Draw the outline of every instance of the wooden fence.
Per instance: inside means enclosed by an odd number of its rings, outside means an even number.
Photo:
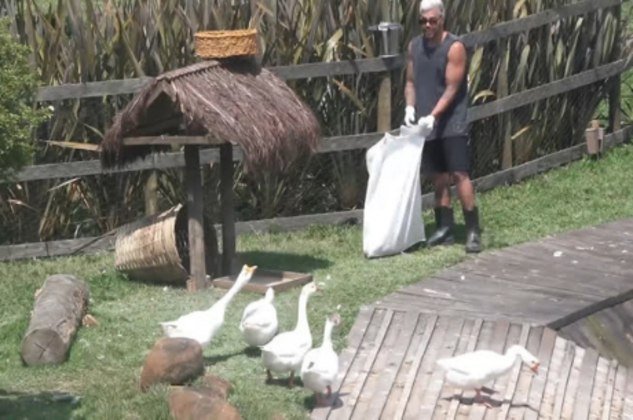
[[[468,121],[472,122],[507,112],[523,106],[608,79],[612,82],[609,94],[610,98],[609,127],[612,133],[606,136],[605,144],[607,148],[629,140],[633,133],[631,126],[621,129],[619,111],[620,92],[619,75],[633,66],[632,57],[627,57],[565,78],[495,100],[488,103],[471,107],[468,112]],[[152,154],[144,159],[120,168],[104,171],[99,160],[90,160],[29,166],[20,171],[14,180],[18,182],[34,181],[55,178],[66,178],[111,173],[184,167],[184,153]],[[621,7],[622,0],[587,0],[545,11],[520,19],[499,24],[489,29],[464,35],[464,43],[469,48],[517,34],[564,19],[581,15],[610,7]],[[272,67],[268,69],[286,80],[368,73],[385,73],[402,69],[405,60],[402,56],[328,63],[313,63],[294,66]],[[65,255],[92,252],[112,247],[112,233],[100,237],[0,246],[0,260]],[[43,87],[38,91],[37,100],[42,102],[136,93],[152,79],[139,78]],[[580,158],[586,145],[582,144],[476,180],[477,188],[483,190],[514,182]],[[362,220],[362,210],[272,219],[237,223],[237,233],[259,232],[271,229],[282,230],[298,229],[316,223],[336,223],[352,219],[356,221]],[[379,141],[383,134],[376,132],[323,138],[320,143],[318,153],[324,153],[367,148]],[[201,165],[219,161],[219,151],[214,148],[201,151],[200,161]],[[232,155],[235,161],[241,160],[241,153],[237,148]],[[432,203],[432,197],[424,196],[423,203]]]

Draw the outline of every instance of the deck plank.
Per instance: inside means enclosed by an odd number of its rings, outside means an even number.
[[[508,418],[513,419],[523,419],[525,413],[532,407],[529,407],[529,394],[535,377],[532,373],[522,369],[519,374],[519,378],[516,390],[515,391],[508,415]],[[536,327],[531,329],[529,334],[527,348],[532,354],[537,355],[542,341],[544,327]]]
[[[611,418],[616,419],[623,419],[623,411],[624,399],[626,390],[627,370],[623,364],[618,364],[613,391],[611,411]]]
[[[392,387],[397,373],[401,365],[417,324],[419,315],[411,312],[396,312],[392,322],[392,326],[388,332],[381,349],[376,359],[359,400],[355,407],[351,418],[367,419],[382,411]]]
[[[563,408],[564,399],[567,391],[576,352],[576,345],[569,341],[566,341],[565,346],[563,359],[561,363],[561,368],[559,377],[557,379],[558,381],[553,392],[553,398],[552,419],[561,419]]]
[[[375,348],[382,339],[380,336],[380,329],[385,322],[390,322],[393,311],[386,310],[377,308],[372,312],[370,321],[366,328],[364,335],[357,348],[354,356],[338,391],[338,399],[342,400],[339,404],[334,404],[327,418],[335,420],[349,418],[355,404],[355,400],[350,399],[350,397],[359,383],[363,382],[365,376],[362,372],[365,365],[369,362],[373,362],[371,355]]]
[[[350,417],[360,396],[378,354],[384,342],[386,335],[394,317],[394,311],[387,310],[380,324],[374,340],[371,344],[366,347],[367,351],[365,359],[358,370],[355,371],[356,375],[356,380],[347,384],[349,390],[349,394],[346,398],[347,403],[344,410],[340,414],[347,411],[345,419]]]
[[[545,386],[541,400],[539,410],[539,417],[546,418],[552,418],[554,410],[555,400],[555,394],[558,383],[561,380],[563,367],[563,360],[565,357],[565,349],[567,341],[557,336],[555,340],[554,350],[552,354],[549,366],[547,372]]]
[[[604,402],[602,412],[600,418],[602,420],[610,420],[611,418],[616,377],[619,364],[615,360],[609,361],[608,373],[605,388]]]
[[[443,370],[433,362],[431,367],[431,371],[427,381],[421,385],[425,388],[422,398],[420,406],[418,410],[418,418],[422,418],[431,419],[438,405],[438,400],[441,396],[444,374]],[[464,320],[460,318],[452,318],[445,335],[444,340],[437,354],[436,360],[447,357],[452,357],[459,342],[460,336],[462,335],[464,326]]]
[[[571,371],[569,375],[566,391],[563,400],[563,406],[560,419],[571,419],[573,415],[579,383],[580,374],[585,354],[585,350],[582,348],[576,347]]]
[[[598,362],[599,356],[595,350],[591,349],[587,349],[585,352],[582,364],[578,381],[579,383],[577,391],[576,400],[572,420],[587,420],[589,417],[589,409],[591,401],[591,394],[594,382],[594,378]]]
[[[523,367],[519,364],[516,364],[509,375],[505,389],[502,391],[503,393],[502,403],[496,415],[496,420],[505,420],[508,416],[515,393],[518,388],[520,375]],[[530,327],[526,324],[522,324],[520,327],[519,337],[516,343],[528,349],[528,340],[530,332]],[[515,327],[519,327],[517,324]]]
[[[528,402],[529,406],[533,409],[526,412],[524,418],[527,420],[536,420],[538,417],[538,412],[543,395],[546,383],[546,379],[549,374],[551,366],[552,357],[555,346],[557,336],[556,332],[548,328],[544,328],[543,335],[537,356],[541,364],[541,368],[544,372],[535,375],[530,391]]]
[[[603,410],[603,405],[606,392],[606,388],[609,366],[609,361],[603,357],[599,357],[595,375],[594,376],[594,385],[592,391],[590,400],[589,417],[591,419],[599,419]]]
[[[627,373],[626,388],[625,387],[624,398],[623,414],[622,419],[626,420],[633,419],[633,369],[629,369]]]
[[[347,338],[346,348],[342,350],[339,356],[339,371],[337,378],[332,387],[333,396],[332,400],[339,399],[338,395],[343,381],[347,374],[364,336],[372,319],[375,309],[369,306],[361,307]],[[315,420],[326,420],[331,410],[332,405],[324,407],[318,407],[313,410],[310,417]]]
[[[435,362],[440,354],[444,340],[452,325],[457,318],[441,317],[438,320],[437,327],[432,336],[424,354],[423,354],[410,391],[408,401],[402,418],[407,419],[417,419],[419,410],[421,406],[425,390],[435,366]]]
[[[423,357],[426,352],[434,332],[438,325],[439,318],[435,316],[432,317],[424,317],[424,323],[420,322],[418,330],[416,332],[416,336],[408,350],[405,360],[396,380],[396,385],[388,403],[383,412],[384,417],[398,419],[403,418],[413,385]]]

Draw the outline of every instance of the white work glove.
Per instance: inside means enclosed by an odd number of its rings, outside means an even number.
[[[415,124],[416,123],[415,112],[415,108],[409,105],[405,107],[405,109],[404,124],[407,126],[411,126]]]
[[[430,114],[426,116],[419,119],[418,124],[421,136],[426,137],[431,133],[434,127],[435,123],[435,117]]]

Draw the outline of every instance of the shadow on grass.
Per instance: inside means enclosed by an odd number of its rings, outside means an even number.
[[[49,392],[45,392],[34,394],[30,394],[0,390],[0,418],[6,419],[51,420],[78,418],[77,416],[73,416],[73,411],[79,407],[80,398],[76,396],[64,393]]]
[[[243,352],[247,357],[252,358],[257,358],[261,357],[261,349],[257,347],[246,347]]]
[[[205,356],[203,359],[205,366],[212,365],[222,362],[223,362],[233,357],[238,356],[243,354],[243,351],[235,351],[237,352],[226,354],[222,354],[210,356]]]
[[[302,254],[257,251],[239,252],[239,259],[245,263],[252,265],[256,265],[263,269],[290,271],[295,271],[308,273],[318,269],[324,269],[333,265],[332,261],[320,258],[316,258],[310,255]]]

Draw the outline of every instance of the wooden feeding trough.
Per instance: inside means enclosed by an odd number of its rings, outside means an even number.
[[[257,174],[269,171],[284,171],[296,158],[316,151],[319,134],[318,122],[312,112],[283,81],[270,72],[258,66],[255,58],[242,52],[239,56],[204,61],[162,74],[146,85],[115,117],[103,140],[101,158],[104,169],[128,164],[153,152],[181,146],[184,150],[185,176],[187,187],[187,211],[191,290],[198,290],[206,286],[206,273],[203,222],[203,200],[200,170],[200,148],[214,147],[219,149],[222,240],[222,259],[220,268],[211,272],[229,275],[234,264],[235,252],[235,220],[233,200],[233,145],[241,148],[244,170]]]
[[[267,289],[271,287],[277,292],[285,291],[289,288],[303,285],[313,280],[312,275],[308,274],[289,271],[274,271],[262,269],[257,269],[252,278],[243,288],[244,290],[262,294],[265,294]],[[233,284],[238,275],[230,275],[213,279],[213,286],[228,289],[233,285]]]

